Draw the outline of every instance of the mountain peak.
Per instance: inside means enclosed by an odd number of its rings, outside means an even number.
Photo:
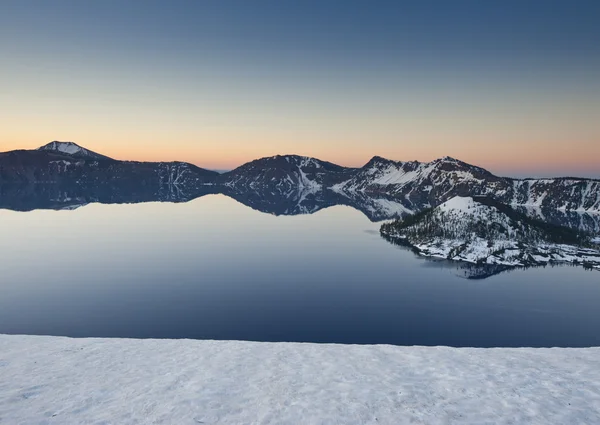
[[[377,164],[381,164],[385,165],[390,164],[402,164],[402,162],[400,162],[392,160],[376,155],[371,158],[363,167],[369,167]]]
[[[69,155],[80,158],[99,159],[104,159],[102,160],[112,159],[108,157],[84,148],[73,142],[67,141],[53,141],[38,148],[37,151],[51,151]]]
[[[450,156],[445,156],[440,158],[439,158],[432,161],[431,163],[442,164],[467,164],[462,161],[457,159]]]
[[[49,143],[37,149],[37,150],[56,151],[69,154],[74,154],[83,151],[83,148],[75,143],[68,141],[53,141]]]

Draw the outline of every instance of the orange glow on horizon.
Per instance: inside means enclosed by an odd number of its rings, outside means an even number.
[[[361,167],[375,155],[398,161],[410,161],[415,160],[426,162],[448,155],[468,163],[482,167],[498,175],[530,175],[547,174],[577,176],[578,172],[588,176],[595,172],[594,178],[600,177],[600,167],[597,159],[600,155],[600,144],[589,142],[590,150],[573,150],[570,143],[558,140],[546,149],[541,142],[501,143],[450,143],[438,145],[421,143],[386,144],[385,149],[378,150],[369,146],[354,146],[350,149],[338,149],[334,147],[308,143],[294,142],[303,149],[289,149],[290,143],[282,144],[279,150],[276,142],[258,144],[247,141],[243,143],[220,139],[217,143],[181,143],[175,144],[155,139],[150,143],[118,143],[114,140],[110,142],[96,138],[84,140],[63,138],[102,154],[121,160],[148,161],[186,161],[206,169],[227,170],[233,169],[251,160],[275,155],[294,154],[314,157],[340,165],[352,167]],[[34,149],[55,139],[40,140],[22,137],[0,142],[0,151],[7,151],[19,149]]]

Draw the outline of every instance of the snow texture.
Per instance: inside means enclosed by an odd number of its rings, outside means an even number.
[[[37,149],[39,151],[51,151],[63,153],[69,155],[94,159],[111,159],[107,157],[96,153],[80,146],[75,143],[71,142],[67,142],[53,141]]]
[[[82,148],[76,144],[72,142],[58,142],[54,141],[43,147],[39,150],[52,150],[72,155],[80,152],[85,153],[86,150]]]
[[[0,423],[13,424],[345,424],[600,424],[600,348],[574,349],[482,349],[434,347],[359,346],[221,341],[95,339],[0,335]]]

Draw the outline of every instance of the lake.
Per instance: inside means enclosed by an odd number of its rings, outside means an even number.
[[[407,249],[390,244],[378,235],[379,226],[353,207],[337,205],[309,214],[278,216],[254,210],[226,196],[210,194],[185,203],[149,203],[113,205],[92,204],[68,211],[37,210],[28,212],[0,210],[0,333],[60,335],[78,337],[182,338],[372,344],[475,346],[600,346],[600,273],[570,266],[536,268],[508,271],[480,279],[467,279],[463,265],[420,258]]]

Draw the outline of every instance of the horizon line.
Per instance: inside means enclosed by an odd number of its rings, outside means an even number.
[[[461,162],[470,166],[482,169],[497,177],[516,180],[549,179],[572,179],[600,181],[600,176],[596,177],[579,177],[572,175],[555,175],[551,177],[529,176],[514,177],[495,173],[490,171],[486,168],[448,155],[438,157],[430,161],[412,160],[409,161],[403,160],[392,159],[376,154],[372,156],[361,166],[353,166],[341,165],[336,162],[321,159],[315,156],[305,155],[295,153],[267,155],[252,159],[244,162],[232,168],[226,167],[209,167],[201,166],[196,163],[189,161],[176,160],[166,161],[161,160],[157,161],[148,161],[132,159],[116,159],[109,155],[88,148],[78,143],[71,141],[53,140],[35,148],[27,149],[27,148],[5,151],[0,153],[6,153],[14,151],[34,151],[53,143],[58,143],[73,144],[79,147],[110,158],[117,161],[150,162],[181,162],[190,164],[206,170],[218,172],[222,174],[233,171],[249,163],[269,158],[294,156],[312,159],[332,164],[341,167],[351,169],[360,169],[365,167],[368,163],[377,158],[397,163],[414,163],[427,164],[446,159]]]

